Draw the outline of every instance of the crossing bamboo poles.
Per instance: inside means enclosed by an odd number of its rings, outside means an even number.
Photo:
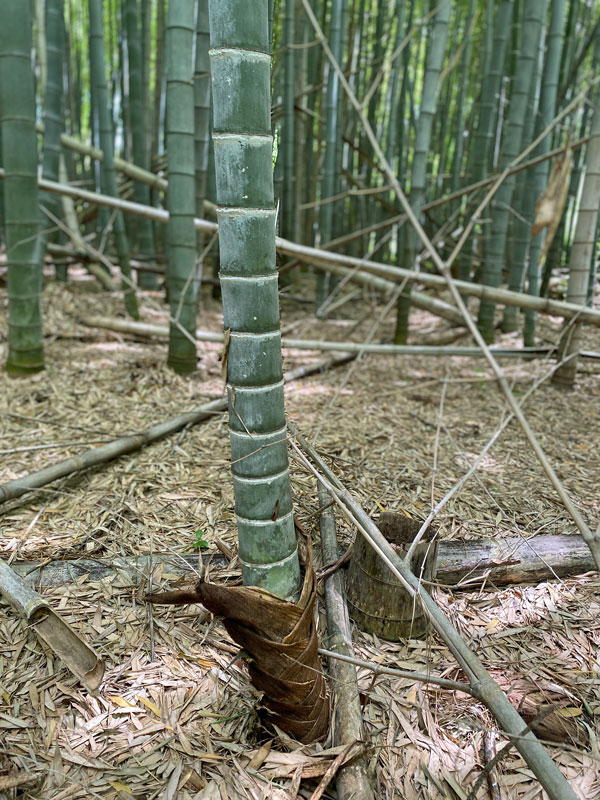
[[[435,289],[447,289],[447,282],[442,275],[422,273],[373,261],[353,257],[298,244],[277,236],[275,245],[280,253],[293,256],[318,268],[330,270],[337,265],[356,270],[361,273],[379,276],[398,283],[404,280],[415,281]],[[464,281],[454,280],[453,284],[462,294],[509,305],[514,305],[567,319],[576,318],[582,322],[600,326],[600,311],[566,302],[542,297],[533,297],[523,293],[483,286]],[[64,184],[39,178],[38,183],[41,189],[87,202],[121,210],[125,213],[138,214],[163,224],[168,222],[169,216],[167,211],[112,197]],[[195,217],[194,223],[196,230],[213,233],[218,233],[218,224]],[[4,178],[4,170],[0,169],[0,179]]]

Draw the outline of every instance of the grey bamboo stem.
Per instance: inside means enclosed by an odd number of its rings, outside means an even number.
[[[352,522],[411,595],[419,598],[431,620],[432,625],[449,648],[466,674],[470,684],[472,693],[486,705],[503,730],[512,740],[551,800],[578,800],[576,795],[544,747],[531,732],[524,733],[525,723],[506,696],[462,638],[452,624],[411,571],[407,562],[400,558],[366,513],[327,466],[312,447],[305,442],[292,425],[287,425],[301,444],[303,449],[322,472],[315,468],[294,442],[290,442],[302,461],[329,492],[348,520]]]

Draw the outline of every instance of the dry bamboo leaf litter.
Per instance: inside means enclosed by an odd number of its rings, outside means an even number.
[[[219,786],[226,786],[229,797],[289,797],[299,764],[302,768],[301,793],[314,790],[323,771],[317,750],[277,739],[257,772],[248,767],[254,753],[270,738],[257,724],[257,696],[244,672],[230,663],[237,650],[219,625],[193,611],[154,610],[152,643],[147,611],[139,598],[148,587],[147,570],[135,585],[118,575],[100,584],[83,580],[43,593],[94,646],[107,663],[107,677],[99,699],[82,692],[67,671],[3,605],[0,611],[0,766],[3,774],[39,773],[38,785],[19,787],[19,796],[40,798],[221,797]],[[305,432],[322,425],[318,446],[370,511],[399,510],[423,519],[429,509],[432,479],[436,500],[453,485],[501,420],[502,403],[486,370],[470,359],[453,359],[450,371],[433,359],[370,357],[359,365],[332,407],[343,373],[318,375],[288,389],[287,411]],[[226,419],[219,416],[94,472],[73,476],[2,509],[0,543],[4,558],[30,559],[190,551],[198,529],[213,551],[217,537],[235,553],[233,493],[230,487]],[[137,430],[222,394],[217,346],[205,344],[198,375],[187,382],[164,368],[164,345],[78,327],[77,313],[120,313],[121,301],[96,292],[89,281],[76,281],[70,290],[50,283],[45,290],[48,370],[23,382],[0,377],[9,413],[0,419],[1,449],[53,444],[57,449],[21,451],[2,455],[0,478],[6,481],[84,449],[83,441],[100,441]],[[519,689],[524,676],[545,693],[559,689],[598,733],[599,580],[593,574],[564,581],[456,594],[437,592],[453,619],[496,677]],[[470,698],[359,670],[366,725],[373,747],[368,756],[379,797],[436,798],[451,794],[453,781],[467,791],[480,773],[482,737],[493,724],[486,711]],[[560,533],[570,528],[567,517],[513,425],[494,447],[478,474],[438,517],[442,537]],[[581,391],[567,395],[544,385],[526,407],[527,415],[583,514],[590,520],[599,518],[600,424],[597,413],[600,378],[593,371],[581,374]],[[355,632],[358,657],[461,680],[451,655],[435,640],[392,643]],[[600,794],[599,762],[593,754],[558,745],[552,749],[576,791],[588,799]],[[505,795],[521,800],[543,796],[520,758],[512,750],[498,767],[498,778]],[[361,340],[372,323],[354,324],[363,311],[351,302],[340,312],[349,316],[319,324],[324,338]],[[317,508],[313,478],[292,464],[297,511],[301,520]],[[540,361],[506,367],[518,393],[547,369]],[[432,470],[441,383],[449,373],[442,419],[455,444],[441,434],[436,470]],[[298,337],[316,324],[283,300],[283,324],[295,324]],[[144,318],[164,323],[164,308],[158,297],[143,297]],[[219,306],[207,300],[201,326],[220,330]],[[151,588],[164,588],[171,579],[167,570],[154,569]],[[586,329],[586,348],[599,349],[600,333]],[[307,353],[289,353],[285,362],[291,367],[307,361]],[[283,773],[276,756],[294,756],[299,760]],[[422,331],[443,327],[419,311]],[[544,322],[541,332],[553,342],[557,324]],[[354,534],[338,519],[342,539],[349,542]],[[381,336],[391,335],[391,323],[385,323]],[[318,537],[316,519],[307,523]],[[227,574],[237,575],[234,559]]]

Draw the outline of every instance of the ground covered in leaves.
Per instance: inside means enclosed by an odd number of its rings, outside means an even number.
[[[100,582],[82,578],[42,593],[106,661],[106,676],[98,696],[88,694],[6,603],[0,606],[0,791],[4,775],[34,781],[6,791],[9,798],[162,798],[166,800],[310,797],[336,752],[329,740],[308,747],[267,732],[258,723],[259,699],[222,626],[198,606],[148,609],[142,598],[149,586],[157,591],[173,582],[167,566],[128,575],[118,572]],[[310,438],[369,513],[399,509],[420,519],[453,486],[502,421],[506,408],[482,359],[370,356],[287,386],[287,412],[299,429]],[[208,568],[214,578],[238,574],[226,416],[221,414],[103,467],[68,477],[0,507],[0,549],[9,561],[118,557],[147,553],[190,553],[201,539],[204,561],[225,553],[227,569]],[[202,344],[198,372],[190,378],[178,377],[165,367],[166,344],[82,326],[84,314],[121,315],[120,297],[107,297],[80,275],[68,288],[49,282],[44,291],[47,370],[26,380],[0,376],[2,398],[0,480],[6,482],[117,437],[146,428],[223,395],[218,345]],[[487,667],[507,690],[569,697],[567,714],[577,718],[579,735],[550,749],[581,798],[600,797],[600,755],[596,738],[600,716],[600,579],[592,573],[566,580],[465,592],[439,587],[434,595]],[[489,713],[469,696],[359,669],[370,771],[378,798],[466,798],[481,772],[484,736],[495,728]],[[440,537],[493,537],[577,532],[518,428],[511,424],[467,486],[439,515]],[[544,382],[525,406],[531,425],[583,516],[593,527],[600,518],[600,368],[586,360],[575,392],[563,392]],[[392,337],[393,317],[381,320],[382,304],[369,295],[341,306],[326,323],[315,320],[311,305],[282,296],[282,328],[291,337],[363,341],[379,319],[375,340]],[[393,644],[355,630],[356,656],[379,664],[464,679],[445,645],[436,637]],[[523,760],[512,749],[497,768],[502,799],[533,800],[544,795]],[[315,479],[298,463],[291,462],[297,517],[313,534],[319,558]],[[550,361],[502,361],[518,397],[551,368]],[[415,311],[413,342],[426,344],[449,324]],[[165,323],[165,307],[160,295],[148,293],[140,300],[144,321]],[[199,325],[221,331],[219,303],[205,295]],[[318,352],[285,351],[286,368],[323,358]],[[541,323],[541,340],[556,342],[557,319]],[[600,350],[600,332],[586,328],[586,349]],[[339,539],[346,545],[355,533],[338,519]],[[0,331],[6,332],[6,294],[0,310]],[[502,344],[515,345],[518,338],[504,335]],[[489,797],[485,780],[476,797]],[[322,646],[327,646],[325,626],[320,624]],[[323,796],[335,797],[333,781]]]

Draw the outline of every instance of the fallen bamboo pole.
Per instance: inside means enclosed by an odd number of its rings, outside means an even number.
[[[114,164],[115,168],[132,179],[145,184],[151,188],[161,191],[167,191],[169,181],[157,175],[117,156],[114,156]],[[102,162],[104,158],[103,150],[82,142],[76,138],[62,132],[61,137],[61,144],[67,148],[98,161]],[[215,205],[210,201],[204,200],[205,209],[214,215],[216,211]],[[40,132],[44,133],[44,125],[38,122],[35,128]]]
[[[144,446],[180,430],[185,427],[202,421],[213,415],[227,410],[227,398],[220,398],[195,409],[148,428],[141,432],[116,439],[104,445],[96,447],[20,478],[8,482],[0,486],[0,504],[19,497],[32,490],[79,471],[100,465],[123,455],[139,450]],[[346,363],[356,357],[352,354],[346,354],[299,367],[284,374],[285,383]]]
[[[227,408],[227,399],[223,398],[213,401],[191,411],[177,416],[168,421],[157,424],[141,432],[120,438],[101,446],[96,447],[20,478],[8,482],[0,486],[0,504],[19,497],[32,490],[79,471],[100,465],[126,454],[136,451],[147,445],[181,429],[187,425],[195,424],[216,413],[224,412]]]
[[[500,539],[458,540],[439,540],[435,584],[460,590],[476,589],[483,585],[498,586],[507,584],[532,583],[578,575],[595,570],[595,561],[580,534],[548,534],[528,538],[511,536]],[[11,568],[30,585],[45,587],[56,587],[88,575],[90,580],[99,580],[116,573],[133,581],[139,574],[162,564],[166,572],[178,575],[191,575],[198,567],[198,553],[155,553],[128,557],[114,557],[106,559],[81,558],[39,562],[30,561],[14,562]],[[215,553],[211,560],[219,567],[219,554]]]
[[[322,351],[333,351],[353,353],[372,353],[386,355],[453,356],[476,357],[485,357],[479,348],[472,346],[459,347],[424,345],[402,345],[294,339],[282,336],[281,343],[283,348]],[[88,327],[95,327],[122,333],[137,335],[167,337],[169,327],[123,319],[92,316],[83,318],[79,322]],[[545,358],[555,352],[552,348],[525,347],[521,348],[505,348],[493,347],[489,349],[496,358],[519,358],[528,359]],[[195,333],[196,340],[218,343],[224,343],[224,334],[197,329]],[[584,357],[598,358],[600,354],[584,351],[580,355]]]
[[[301,261],[331,272],[333,266],[338,265],[386,278],[396,283],[406,280],[413,281],[435,288],[447,289],[446,279],[441,275],[419,272],[305,246],[277,237],[276,246],[280,253],[296,257]],[[600,327],[600,311],[568,302],[531,296],[520,292],[474,284],[466,281],[454,280],[453,284],[462,295],[475,297],[506,305],[517,306],[568,319],[577,317],[578,321],[589,323]],[[43,190],[66,195],[87,202],[94,203],[145,217],[166,224],[169,218],[167,211],[81,189],[40,178],[37,185]],[[218,224],[195,217],[194,223],[196,230],[213,233],[218,232]],[[0,179],[4,179],[4,170],[0,168]]]
[[[405,560],[401,559],[366,513],[316,452],[288,422],[291,432],[301,444],[306,457],[292,439],[290,443],[300,459],[331,495],[346,517],[367,540],[410,594],[421,601],[433,626],[446,644],[467,676],[473,695],[484,703],[525,760],[551,800],[579,800],[563,775],[544,747],[531,731],[527,731],[523,719],[511,704],[507,697],[426,590],[418,578],[414,576]]]
[[[365,738],[355,665],[341,660],[330,659],[329,668],[332,679],[335,698],[334,731],[334,745],[346,745]],[[350,658],[354,657],[350,622],[345,596],[343,575],[338,571],[325,580],[325,602],[327,617],[328,647],[338,655]],[[337,793],[340,800],[372,800],[373,792],[367,774],[365,757],[339,770],[336,783]],[[320,516],[321,544],[324,564],[337,561],[339,556],[333,511],[331,507],[325,508],[331,501],[329,494],[319,484],[318,489],[319,506],[324,509]]]

